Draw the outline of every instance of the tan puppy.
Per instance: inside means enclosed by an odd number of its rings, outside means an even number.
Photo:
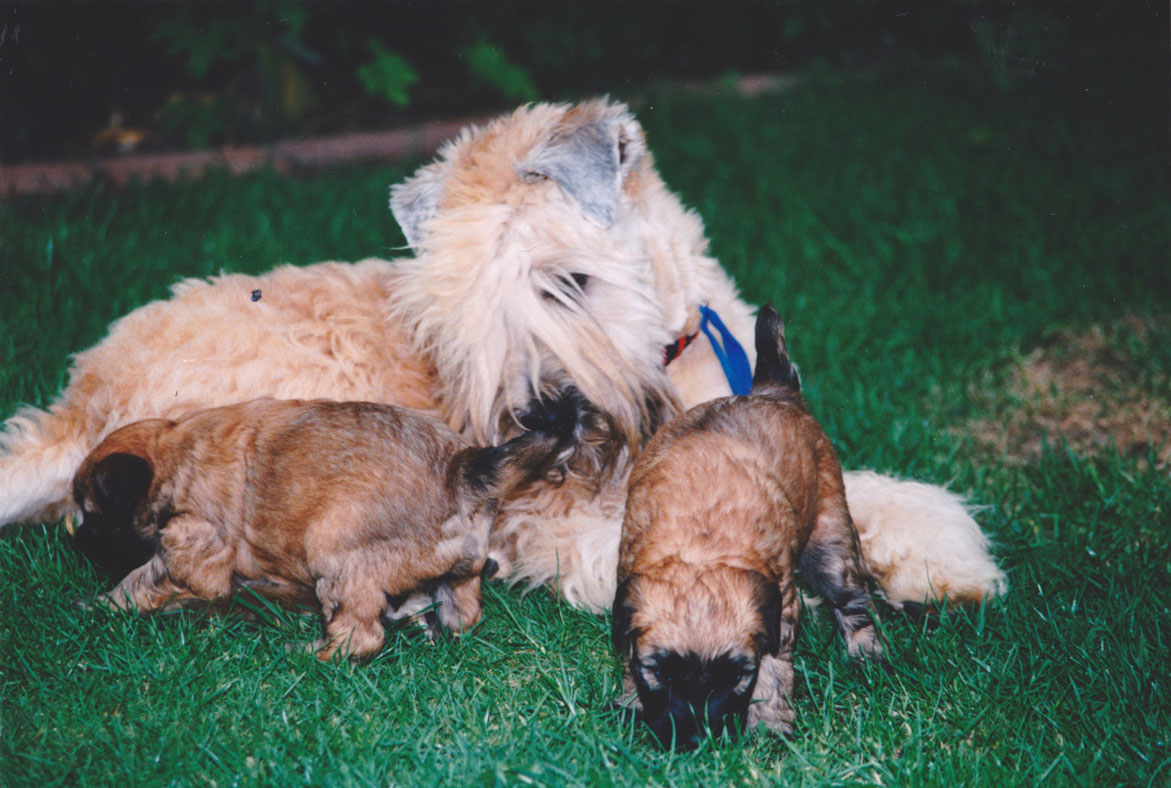
[[[711,343],[702,333],[666,365],[664,348],[698,332],[701,304],[709,305],[752,355],[753,307],[739,296],[734,282],[709,253],[702,221],[669,190],[656,170],[641,127],[627,107],[605,99],[573,105],[536,104],[464,132],[412,177],[392,189],[391,207],[415,255],[392,262],[381,260],[280,267],[262,277],[231,274],[176,284],[171,298],[143,306],[113,324],[105,340],[75,356],[68,386],[47,410],[24,409],[9,420],[0,436],[0,523],[57,518],[75,510],[68,486],[83,458],[111,431],[142,418],[178,418],[195,410],[263,397],[370,401],[428,410],[476,445],[499,444],[515,434],[514,411],[526,409],[533,391],[550,393],[572,384],[593,404],[605,429],[576,447],[564,485],[536,483],[503,502],[492,548],[507,574],[530,583],[552,583],[574,604],[602,611],[611,603],[629,470],[645,442],[665,420],[696,404],[731,392]],[[960,498],[939,487],[863,472],[846,473],[847,494],[869,568],[894,606],[947,597],[972,602],[1004,592],[1005,578],[989,555],[987,541]]]
[[[378,404],[263,399],[194,413],[178,421],[150,420],[129,425],[108,436],[83,462],[74,482],[75,500],[84,517],[76,536],[77,547],[121,583],[102,598],[111,604],[147,612],[195,601],[225,602],[243,586],[277,602],[320,605],[326,634],[313,647],[326,660],[341,648],[356,658],[368,657],[383,645],[383,620],[416,614],[434,602],[439,622],[458,632],[480,621],[480,582],[498,498],[560,466],[577,430],[580,398],[570,389],[547,409],[541,406],[517,418],[529,430],[503,446],[476,450],[439,422],[408,410]]]
[[[658,431],[634,467],[623,527],[613,619],[613,642],[626,661],[627,701],[637,700],[638,713],[663,745],[691,750],[706,731],[717,737],[724,729],[762,724],[778,732],[792,731],[793,645],[800,611],[795,572],[809,589],[823,596],[834,613],[851,655],[882,656],[857,535],[846,506],[841,469],[831,444],[804,404],[795,370],[784,351],[783,328],[771,304],[762,309],[756,323],[757,360],[751,395],[715,400],[696,407]]]

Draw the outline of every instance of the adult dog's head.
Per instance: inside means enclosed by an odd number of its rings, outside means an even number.
[[[627,576],[619,585],[614,604],[612,631],[614,647],[627,662],[628,675],[637,693],[639,715],[663,746],[684,750],[694,749],[706,733],[714,737],[744,729],[762,655],[777,653],[781,599],[776,585],[756,572],[730,567],[694,567],[674,560],[645,573]]]
[[[436,372],[434,396],[447,423],[476,444],[499,444],[517,434],[515,413],[525,411],[534,396],[548,397],[572,384],[588,402],[587,414],[560,482],[535,484],[504,502],[491,539],[505,576],[556,583],[571,602],[601,609],[613,598],[615,546],[630,464],[660,424],[681,410],[681,402],[698,402],[730,393],[721,365],[702,334],[667,365],[667,346],[700,332],[700,305],[708,303],[739,337],[751,336],[752,309],[737,297],[734,283],[708,254],[702,221],[665,188],[647,151],[641,128],[625,105],[599,99],[574,106],[537,104],[464,132],[442,149],[437,159],[391,190],[391,207],[415,255],[396,263],[395,279],[389,285],[391,315]]]
[[[654,169],[639,125],[625,105],[598,100],[573,106],[540,104],[526,107],[482,127],[470,128],[443,148],[437,159],[391,190],[391,208],[416,256],[400,262],[391,308],[410,329],[418,350],[433,361],[438,371],[439,398],[449,423],[477,443],[498,443],[516,430],[510,413],[524,409],[534,393],[546,394],[571,383],[605,416],[609,450],[636,449],[679,405],[664,368],[664,347],[683,332],[695,330],[706,277],[724,278],[716,262],[707,258],[702,223],[667,191]]]

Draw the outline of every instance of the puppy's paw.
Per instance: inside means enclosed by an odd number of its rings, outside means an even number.
[[[886,664],[885,645],[881,634],[876,626],[870,625],[853,632],[847,637],[847,649],[851,658],[863,658],[879,664]]]
[[[762,726],[773,733],[786,736],[794,734],[795,728],[795,712],[786,701],[780,698],[752,702],[748,708],[747,721],[747,730],[752,731]]]
[[[606,705],[608,709],[621,715],[623,721],[629,721],[638,717],[642,712],[642,706],[640,701],[636,692],[627,692],[625,691]]]
[[[321,651],[330,646],[331,641],[323,638],[310,641],[298,641],[286,644],[283,648],[284,652],[289,655],[313,655],[320,656]],[[328,660],[328,656],[324,659]]]
[[[929,633],[938,629],[941,623],[940,610],[933,604],[926,604],[911,602],[903,602],[900,608],[891,608],[905,615],[907,619],[920,626]]]
[[[113,610],[133,610],[138,609],[127,595],[115,589],[88,599],[78,598],[73,602],[78,609],[90,612],[98,609]]]
[[[78,597],[73,599],[72,603],[72,607],[77,610],[85,612],[91,612],[100,607],[106,607],[98,602],[99,597]]]
[[[427,643],[433,645],[443,636],[445,631],[434,606],[425,609],[420,612],[401,617],[396,617],[393,621],[406,621],[418,627],[422,632]]]

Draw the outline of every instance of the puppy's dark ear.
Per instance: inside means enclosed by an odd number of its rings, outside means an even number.
[[[770,581],[762,575],[758,575],[758,586],[756,598],[756,604],[763,626],[762,630],[758,637],[758,645],[761,655],[776,655],[779,649],[780,627],[780,622],[782,603],[781,595],[777,584]]]
[[[637,634],[630,625],[634,610],[628,599],[630,591],[630,585],[635,576],[631,576],[622,581],[618,586],[612,608],[611,638],[614,650],[618,653],[624,655],[628,654],[633,645],[633,639]]]
[[[147,460],[140,456],[127,453],[114,453],[99,461],[92,470],[91,477],[96,502],[104,515],[116,517],[129,517],[146,496],[153,480],[153,471]]]

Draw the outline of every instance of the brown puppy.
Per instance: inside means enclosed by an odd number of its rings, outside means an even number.
[[[409,410],[371,403],[263,400],[201,411],[176,421],[158,419],[138,422],[112,433],[85,459],[74,481],[75,501],[85,517],[75,537],[79,549],[121,582],[101,599],[116,606],[151,611],[196,601],[225,602],[243,586],[281,603],[320,604],[326,635],[313,646],[323,660],[342,648],[357,658],[369,656],[383,646],[383,620],[415,615],[435,603],[438,620],[453,630],[465,629],[480,620],[480,582],[498,498],[561,466],[573,443],[582,398],[570,389],[549,405],[538,401],[517,420],[528,430],[503,446],[477,449],[436,420]]]
[[[691,750],[707,729],[714,737],[735,724],[791,732],[794,713],[788,701],[793,689],[792,651],[799,609],[795,570],[809,589],[824,596],[835,615],[851,655],[882,657],[882,647],[872,619],[873,609],[859,551],[859,540],[846,506],[841,469],[829,440],[805,407],[796,373],[784,349],[783,327],[771,303],[762,309],[756,323],[757,360],[751,395],[714,400],[696,407],[658,431],[638,460],[632,474],[622,536],[613,619],[614,646],[626,660],[625,692],[662,745]]]

